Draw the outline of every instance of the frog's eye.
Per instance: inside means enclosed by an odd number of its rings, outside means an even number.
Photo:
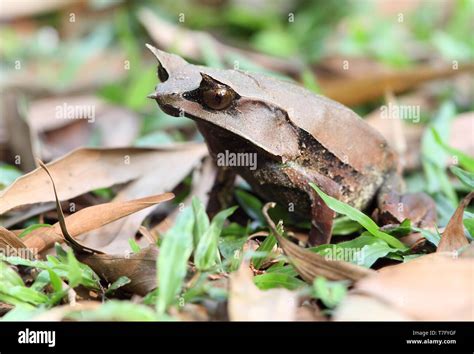
[[[205,105],[212,109],[217,110],[222,110],[228,108],[231,104],[235,96],[233,91],[223,86],[219,87],[209,88],[202,90],[202,100]]]
[[[161,82],[166,82],[164,81],[168,80],[169,76],[168,72],[164,69],[162,65],[160,65],[162,64],[158,65],[157,74],[158,72],[158,77]]]

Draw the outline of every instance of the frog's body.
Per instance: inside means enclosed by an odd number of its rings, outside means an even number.
[[[397,167],[397,158],[382,136],[368,125],[351,110],[324,97],[316,95],[296,85],[259,74],[250,74],[236,70],[220,70],[189,64],[180,57],[163,52],[149,46],[160,62],[163,82],[157,86],[156,92],[151,95],[165,112],[174,115],[184,115],[195,120],[213,156],[227,152],[257,154],[257,169],[246,166],[232,167],[265,199],[293,206],[296,212],[311,216],[314,228],[309,240],[314,244],[329,242],[334,214],[311,188],[308,182],[314,182],[326,193],[359,209],[364,209],[376,195],[384,183],[392,183]]]

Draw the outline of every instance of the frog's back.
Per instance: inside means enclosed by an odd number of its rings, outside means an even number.
[[[295,84],[267,77],[259,74],[256,78],[260,86],[275,103],[285,107],[291,121],[297,126],[307,132],[329,151],[342,161],[348,163],[361,173],[376,170],[382,171],[388,169],[394,168],[396,161],[396,157],[381,134],[371,127],[353,111],[339,103],[322,96],[313,93]],[[275,90],[275,85],[278,85],[279,89]]]

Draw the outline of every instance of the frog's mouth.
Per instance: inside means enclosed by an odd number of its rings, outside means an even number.
[[[172,116],[179,117],[180,115],[180,109],[177,108],[171,104],[166,101],[168,100],[164,100],[162,96],[157,95],[156,92],[147,96],[148,98],[153,99],[156,101],[161,110],[165,112],[167,114]]]

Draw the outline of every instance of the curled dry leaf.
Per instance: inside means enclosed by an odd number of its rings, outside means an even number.
[[[277,229],[274,223],[268,214],[268,208],[274,207],[275,203],[267,203],[263,209],[263,213],[272,231],[283,250],[301,277],[306,281],[310,283],[318,276],[323,276],[330,280],[349,280],[356,281],[362,278],[375,273],[375,271],[343,261],[329,260],[322,256],[316,253],[298,246],[281,235]]]
[[[463,220],[463,215],[465,207],[468,205],[474,196],[474,192],[470,192],[462,201],[451,218],[445,230],[442,235],[440,242],[437,249],[437,252],[445,252],[456,251],[465,246],[469,244],[469,243],[464,233]]]
[[[231,321],[294,321],[296,317],[297,303],[298,297],[296,293],[285,289],[273,289],[265,291],[259,290],[252,280],[253,274],[248,265],[244,261],[239,269],[230,275],[230,289],[228,307],[229,317]]]
[[[137,253],[130,255],[127,252],[124,256],[116,255],[109,255],[85,246],[77,242],[71,235],[67,227],[65,218],[58,197],[54,180],[46,166],[40,161],[38,161],[40,166],[45,170],[51,180],[54,193],[60,228],[66,242],[73,250],[79,260],[88,265],[107,282],[112,283],[124,275],[130,279],[130,283],[123,286],[124,290],[144,296],[151,291],[156,288],[156,262],[158,251],[157,247],[153,244]],[[167,197],[174,197],[171,193]]]
[[[30,259],[34,259],[35,257],[33,253],[22,241],[16,234],[10,231],[5,228],[0,226],[0,254],[10,255],[16,255],[20,257]]]
[[[474,276],[474,258],[464,258],[454,259],[441,252],[420,257],[409,262],[383,268],[376,275],[362,279],[355,284],[355,289],[359,292],[376,298],[389,305],[407,317],[417,320],[446,321],[474,321],[474,299],[472,295],[472,287]]]
[[[124,202],[113,202],[101,204],[82,209],[72,214],[65,218],[65,222],[70,235],[75,238],[79,235],[89,231],[94,230],[102,226],[143,209],[171,199],[175,196],[171,193],[166,193],[160,195],[152,196]],[[63,238],[59,222],[48,228],[39,228],[34,230],[25,237],[25,244],[30,248],[36,249],[40,252],[53,246],[55,242],[63,242]],[[131,238],[132,235],[126,236]]]

